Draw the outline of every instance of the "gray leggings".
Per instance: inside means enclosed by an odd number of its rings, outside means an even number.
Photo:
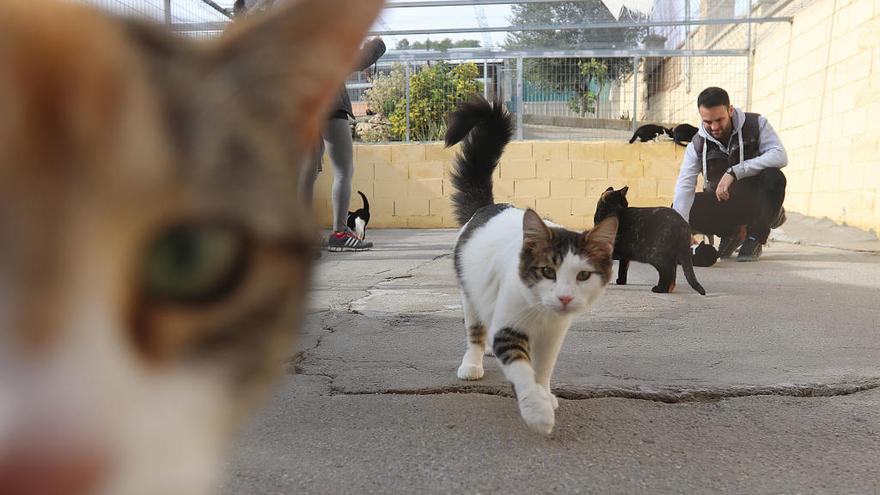
[[[332,190],[333,230],[339,232],[347,231],[347,217],[350,204],[353,173],[353,146],[350,128],[347,119],[331,118],[327,124],[322,140],[304,168],[302,179],[300,183],[300,192],[307,205],[312,206],[313,200],[314,186],[318,176],[322,169],[321,162],[326,146],[335,174]]]

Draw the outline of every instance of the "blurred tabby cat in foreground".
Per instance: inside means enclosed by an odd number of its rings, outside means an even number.
[[[299,162],[317,137],[326,105],[335,97],[366,31],[381,8],[382,0],[306,0],[286,3],[275,12],[243,21],[217,40],[196,45],[145,22],[120,20],[72,3],[44,0],[6,0],[0,20],[0,250],[0,482],[0,494],[197,494],[213,492],[224,445],[239,421],[279,371],[301,317],[312,227],[304,223],[296,196]]]

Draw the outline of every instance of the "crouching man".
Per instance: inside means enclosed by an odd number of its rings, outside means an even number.
[[[676,184],[673,207],[699,233],[720,236],[719,257],[728,259],[739,247],[738,261],[757,261],[772,228],[776,228],[786,220],[782,206],[785,194],[786,180],[780,169],[787,165],[787,154],[780,140],[766,118],[758,114],[744,112],[731,105],[726,90],[716,87],[708,87],[699,94],[697,104],[702,122],[697,134],[687,148]],[[704,192],[696,192],[697,178],[702,173],[704,180]]]

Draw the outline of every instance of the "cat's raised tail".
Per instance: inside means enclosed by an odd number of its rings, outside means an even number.
[[[694,272],[692,256],[689,246],[683,253],[679,254],[678,262],[682,266],[682,270],[689,285],[701,295],[706,295],[706,291],[697,280]]]
[[[364,194],[364,193],[359,190],[357,192],[361,197],[363,205],[362,207],[365,211],[369,212],[370,208],[369,202],[367,198]]]
[[[470,101],[459,105],[458,109],[449,116],[445,140],[447,148],[463,140],[460,152],[455,157],[455,168],[450,179],[455,190],[452,196],[452,202],[458,225],[464,225],[480,208],[494,204],[492,189],[492,174],[505,147],[513,135],[513,124],[511,116],[498,101],[492,103],[481,97],[476,97]]]

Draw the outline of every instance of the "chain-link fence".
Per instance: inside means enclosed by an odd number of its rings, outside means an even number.
[[[520,51],[488,50],[391,51],[374,67],[352,75],[346,84],[356,117],[353,132],[358,139],[368,142],[440,140],[445,132],[445,117],[457,104],[477,94],[502,101],[516,117],[517,139],[627,140],[638,126],[650,123],[669,127],[683,123],[697,124],[696,96],[706,86],[722,86],[730,93],[733,104],[749,109],[752,24],[743,19],[751,12],[752,0],[726,0],[716,3],[698,0],[656,1],[650,22],[633,15],[613,22],[580,5],[577,12],[590,18],[589,27],[557,31],[541,24],[507,38],[526,47]],[[215,37],[229,21],[233,0],[73,0],[92,4],[118,14],[153,18],[192,38]],[[523,5],[512,12],[524,14],[543,7]]]
[[[502,101],[516,118],[518,139],[622,140],[630,137],[638,126],[650,123],[671,127],[684,123],[697,124],[696,99],[699,91],[708,86],[722,86],[728,91],[735,105],[746,106],[748,91],[748,58],[744,56],[681,56],[637,57],[516,58],[477,61],[399,62],[356,74],[346,84],[357,115],[356,136],[367,142],[399,141],[429,141],[442,139],[446,115],[459,103],[477,94]]]
[[[382,66],[367,83],[362,72],[346,84],[356,113],[365,113],[364,118],[358,118],[356,133],[361,139],[374,142],[387,141],[431,141],[442,140],[446,129],[446,116],[456,108],[457,104],[474,96],[487,94],[489,86],[484,75],[485,65],[472,62],[454,62],[440,61],[425,64],[398,63]]]
[[[191,38],[206,39],[218,35],[224,24],[230,20],[232,0],[74,0],[94,6],[120,16],[144,18],[167,24],[179,32]]]

